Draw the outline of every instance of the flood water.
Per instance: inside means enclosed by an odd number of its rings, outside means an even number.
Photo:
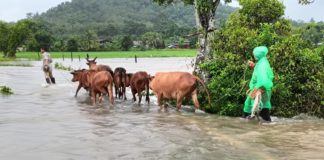
[[[324,159],[324,121],[316,118],[299,116],[300,118],[287,119],[273,117],[274,122],[270,124],[259,124],[254,121],[248,122],[239,118],[223,117],[209,114],[195,113],[184,110],[180,112],[171,109],[167,112],[159,112],[154,100],[150,105],[143,103],[139,106],[131,101],[130,89],[127,90],[128,101],[116,100],[116,105],[109,107],[106,98],[102,105],[92,106],[90,99],[85,91],[81,89],[77,98],[73,97],[78,83],[70,83],[72,77],[68,71],[54,70],[57,84],[48,87],[44,86],[45,81],[40,66],[40,62],[30,62],[34,67],[0,67],[0,85],[6,85],[13,89],[15,95],[5,96],[0,94],[0,160],[30,160],[43,159],[66,160],[90,160],[130,159],[141,160],[152,159],[157,160],[170,159],[201,160],[205,159],[210,160],[220,159],[231,160],[269,160],[274,159],[285,160]],[[139,59],[136,65],[133,59],[113,59],[97,60],[101,63],[109,64],[114,68],[120,66],[125,67],[131,72],[144,70],[152,74],[158,71],[191,71],[189,58],[154,58],[152,59]],[[61,62],[66,66],[70,65],[76,69],[86,67],[83,61],[67,61]]]

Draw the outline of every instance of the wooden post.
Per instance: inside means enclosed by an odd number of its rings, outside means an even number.
[[[71,51],[71,61],[73,61],[73,55]]]
[[[135,63],[137,63],[137,56],[135,54]]]
[[[79,61],[80,63],[81,59],[80,61],[80,55],[78,55]]]
[[[62,58],[64,62],[64,53],[62,53]]]

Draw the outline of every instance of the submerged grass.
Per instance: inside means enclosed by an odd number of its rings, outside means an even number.
[[[13,64],[9,63],[0,63],[0,66],[12,66],[25,67],[31,67],[34,65],[28,64],[17,64],[11,63]]]
[[[0,93],[4,94],[5,95],[9,95],[13,94],[13,93],[12,89],[6,86],[0,86]]]
[[[67,67],[60,63],[58,63],[56,62],[54,66],[55,66],[56,69],[64,70],[68,71],[72,71],[73,69],[71,66]]]

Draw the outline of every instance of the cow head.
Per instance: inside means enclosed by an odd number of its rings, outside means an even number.
[[[87,63],[86,63],[89,67],[89,69],[94,70],[96,69],[96,64],[97,62],[96,61],[97,57],[96,57],[92,60],[89,59],[89,55],[87,53],[86,61],[87,59]]]
[[[71,81],[73,82],[80,81],[82,77],[82,73],[86,70],[84,69],[80,70],[75,70],[70,73],[74,76],[73,77]]]

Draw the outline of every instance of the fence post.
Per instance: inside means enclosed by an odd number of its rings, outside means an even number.
[[[64,53],[62,53],[62,58],[64,62]]]
[[[135,63],[137,63],[137,56],[135,54]]]
[[[73,61],[73,55],[71,51],[71,61]]]
[[[80,61],[80,55],[78,55],[79,61],[80,63],[81,59]]]

